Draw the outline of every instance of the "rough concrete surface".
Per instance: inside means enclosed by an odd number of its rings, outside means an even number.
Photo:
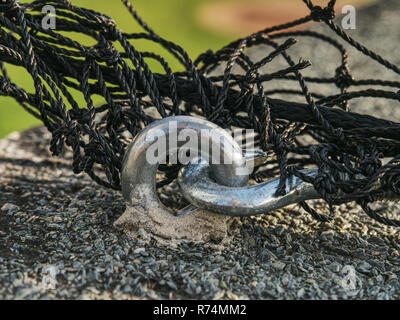
[[[336,218],[330,224],[318,223],[296,205],[262,216],[237,220],[234,229],[227,229],[228,236],[224,241],[168,243],[167,239],[161,243],[139,228],[133,238],[112,225],[125,210],[125,204],[120,193],[100,187],[84,175],[74,175],[70,167],[70,156],[68,152],[61,158],[51,157],[48,151],[49,136],[43,128],[36,128],[20,134],[14,134],[0,141],[0,299],[136,299],[140,298],[239,299],[400,299],[400,245],[398,229],[381,225],[371,220],[354,204],[338,206]],[[390,58],[395,63],[400,64],[400,57],[394,53],[398,50],[400,2],[387,0],[358,12],[358,29],[350,33],[364,44]],[[354,111],[371,113],[377,116],[400,120],[397,103],[371,99],[351,105]],[[367,73],[375,78],[400,79],[395,74],[381,69],[375,62],[364,59],[350,50],[350,65],[356,76],[368,77]],[[310,41],[302,47],[301,40],[296,49],[302,58],[317,60],[322,51],[318,42]],[[323,75],[335,71],[330,64],[332,51],[323,51],[327,57],[310,71]],[[377,204],[392,218],[400,213],[400,206],[394,202]],[[315,201],[322,212],[327,212],[326,204]]]

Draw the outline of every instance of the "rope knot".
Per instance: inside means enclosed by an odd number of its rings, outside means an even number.
[[[362,162],[360,166],[360,169],[369,176],[371,176],[375,174],[377,170],[381,167],[381,163],[379,159],[375,157],[371,156],[367,156]]]
[[[105,62],[110,65],[114,64],[119,60],[120,56],[119,52],[110,44],[110,43],[106,42],[102,44],[100,44],[100,43],[94,46],[89,48],[87,52],[87,58],[95,60],[101,62]]]
[[[335,72],[335,78],[334,78],[336,86],[341,89],[349,88],[352,84],[354,80],[354,78],[349,72],[348,68],[345,66],[341,66],[337,68]]]
[[[311,16],[314,21],[318,22],[325,21],[329,21],[334,19],[335,17],[335,12],[333,7],[328,5],[327,7],[323,8],[320,6],[313,6],[311,10]]]

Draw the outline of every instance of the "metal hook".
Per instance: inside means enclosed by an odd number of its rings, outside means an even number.
[[[187,128],[196,133],[198,141],[198,151],[202,152],[201,157],[213,155],[213,151],[217,150],[219,155],[228,160],[223,163],[219,161],[211,161],[209,168],[213,175],[220,184],[232,187],[245,186],[248,182],[248,171],[246,165],[246,160],[239,145],[228,132],[209,121],[189,116],[173,116],[152,123],[136,136],[129,146],[122,163],[121,182],[123,196],[130,205],[141,208],[145,212],[151,209],[161,210],[166,213],[170,214],[169,210],[159,202],[156,190],[156,174],[160,161],[149,161],[149,155],[161,138],[165,139],[165,148],[160,148],[164,151],[158,150],[158,157],[175,157],[186,143],[185,139],[179,139],[181,133]],[[205,151],[202,146],[209,146]]]
[[[286,194],[282,196],[275,196],[279,182],[279,178],[273,179],[257,185],[241,187],[228,187],[219,184],[212,179],[212,173],[208,164],[204,160],[197,163],[191,163],[182,168],[178,176],[178,183],[182,192],[184,197],[194,206],[219,214],[235,216],[247,216],[261,214],[303,201],[307,200],[320,198],[313,185],[305,182],[293,175],[289,175],[286,181]],[[317,175],[318,169],[305,169],[301,172],[313,177]]]
[[[267,160],[267,153],[262,150],[256,149],[252,150],[246,149],[248,150],[243,150],[243,154],[246,160],[246,164],[248,168],[253,168],[257,166],[265,164]],[[177,216],[182,216],[192,212],[201,207],[192,204],[197,200],[191,199],[194,202],[182,211]],[[201,162],[206,163],[203,159],[196,159],[197,165],[201,165]],[[224,212],[219,212],[225,215],[233,215],[225,210]],[[178,175],[178,183],[186,183],[181,181],[182,177],[180,179]],[[196,179],[192,179],[193,183],[197,185]],[[205,210],[211,211],[212,206]],[[188,166],[195,166],[194,162]],[[209,183],[214,184],[214,180]],[[234,197],[237,195],[230,194]],[[184,174],[183,171],[180,175]],[[231,190],[233,188],[228,188]],[[217,213],[219,211],[214,211]],[[190,167],[187,169],[190,170]],[[183,188],[185,187],[181,187],[181,189]],[[210,176],[211,179],[211,173]],[[201,187],[201,185],[198,186]]]

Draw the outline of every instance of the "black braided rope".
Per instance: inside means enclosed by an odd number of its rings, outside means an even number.
[[[2,0],[0,4],[0,95],[13,97],[24,109],[41,120],[52,134],[50,150],[57,156],[67,144],[73,150],[73,168],[75,173],[85,172],[98,184],[119,190],[121,163],[126,147],[135,135],[151,122],[167,116],[186,114],[203,117],[227,129],[236,127],[256,130],[258,146],[273,155],[267,165],[256,169],[252,177],[257,181],[278,175],[282,178],[276,194],[284,194],[286,176],[291,173],[312,184],[329,206],[332,213],[328,216],[320,215],[306,203],[301,203],[302,207],[319,221],[329,221],[334,215],[334,205],[356,201],[371,218],[390,226],[400,226],[400,221],[385,218],[371,210],[369,203],[381,199],[387,191],[400,197],[400,123],[349,112],[348,105],[352,99],[372,97],[400,101],[400,82],[377,79],[356,79],[350,74],[347,51],[339,40],[343,40],[387,69],[400,75],[400,68],[357,42],[333,22],[335,0],[329,1],[326,7],[314,6],[310,0],[303,0],[310,10],[309,16],[285,24],[266,29],[231,43],[216,52],[208,51],[192,61],[186,51],[178,45],[159,36],[142,20],[128,0],[121,1],[143,29],[143,33],[125,33],[118,29],[114,21],[105,15],[91,10],[76,7],[66,0],[39,0],[29,4],[22,4],[15,0]],[[311,64],[304,59],[296,63],[287,50],[298,42],[294,37],[311,37],[324,42],[341,53],[341,63],[330,78],[303,77],[302,71]],[[154,52],[140,52],[133,44],[139,39],[155,42],[167,50],[181,64],[184,71],[174,72],[164,57]],[[33,78],[34,92],[30,93],[11,81],[5,63],[22,66]],[[292,31],[288,29],[311,21],[325,23],[335,34],[336,38],[312,31]],[[42,6],[52,4],[57,9],[57,30],[42,29]],[[279,80],[297,81],[299,90],[288,89],[264,90],[265,83]],[[271,47],[262,60],[254,61],[246,53],[246,49],[261,45]],[[327,96],[309,90],[308,82],[335,87],[340,92]],[[269,73],[259,70],[279,56],[284,58],[288,67]],[[179,167],[167,165],[160,168],[167,176],[158,186],[170,184],[176,177]],[[87,46],[67,37],[65,31],[83,34],[95,40],[95,45]],[[273,94],[304,96],[304,103],[272,99]],[[300,170],[307,166],[319,167],[319,174],[313,178],[302,174]],[[162,66],[164,73],[153,73],[147,63],[150,58]],[[72,93],[78,91],[84,96],[85,105],[78,104]],[[94,95],[103,97],[103,104],[95,106],[93,99]],[[371,86],[367,90],[349,91],[354,86]],[[214,70],[221,65],[225,67],[221,76],[215,75]],[[313,143],[306,143],[301,137],[312,138]],[[384,165],[380,160],[384,158],[393,159]],[[386,86],[387,90],[376,89],[372,86]]]

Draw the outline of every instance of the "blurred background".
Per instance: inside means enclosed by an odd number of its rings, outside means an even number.
[[[194,59],[201,53],[209,49],[215,50],[237,38],[275,24],[283,23],[307,15],[309,11],[301,0],[133,0],[133,5],[144,20],[160,35],[182,46],[190,55]],[[11,132],[23,130],[41,123],[29,114],[12,99],[7,97],[0,97],[0,138]],[[119,0],[71,0],[72,4],[96,10],[111,16],[116,22],[119,28],[126,32],[136,32],[141,31],[127,10]],[[11,78],[18,85],[29,91],[33,88],[30,75],[22,68],[6,65]],[[338,0],[336,8],[339,14],[343,5],[351,5],[358,6],[372,2],[375,0]],[[138,41],[133,45],[140,50],[163,52],[159,47],[145,41]],[[75,39],[88,46],[93,45],[88,39],[77,36]],[[149,63],[154,72],[161,72],[160,67],[156,64]],[[325,6],[329,0],[314,0],[313,3]],[[178,63],[170,58],[171,67],[179,71]],[[83,103],[83,97],[77,97],[77,101]]]

